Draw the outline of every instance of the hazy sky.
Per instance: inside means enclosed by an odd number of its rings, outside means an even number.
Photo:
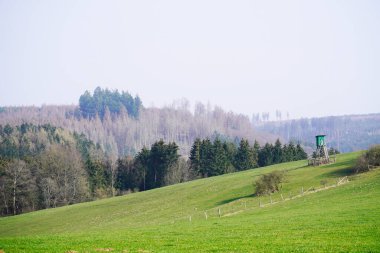
[[[198,101],[220,105],[224,109],[251,115],[255,112],[280,110],[289,112],[294,117],[350,114],[380,112],[380,1],[347,0],[335,1],[292,1],[214,0],[169,1],[151,0],[120,1],[68,0],[57,1],[15,0],[0,0],[0,105],[77,104],[79,96],[86,90],[92,90],[97,86],[128,91],[141,97],[145,106],[170,104],[173,100],[185,97],[193,104]]]

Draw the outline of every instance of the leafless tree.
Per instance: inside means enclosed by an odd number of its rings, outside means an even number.
[[[8,176],[10,183],[12,191],[12,203],[13,215],[17,214],[19,198],[21,193],[27,189],[23,188],[24,186],[25,188],[25,183],[30,175],[30,174],[26,167],[26,163],[24,161],[17,159],[18,160],[13,160],[9,163],[7,165],[5,170],[5,174]]]
[[[271,140],[266,135],[255,131],[250,123],[248,117],[238,114],[230,112],[226,112],[220,107],[212,107],[210,103],[206,105],[199,103],[195,104],[194,114],[189,111],[189,103],[185,98],[174,103],[170,106],[159,108],[146,108],[141,110],[138,118],[129,117],[127,111],[122,108],[120,114],[112,114],[107,108],[103,119],[101,119],[97,116],[91,119],[83,118],[75,113],[77,110],[77,106],[55,106],[33,107],[7,107],[1,113],[0,124],[5,124],[18,125],[24,122],[28,122],[36,124],[52,124],[52,125],[85,134],[88,138],[98,144],[108,153],[118,157],[126,155],[134,155],[145,146],[149,146],[159,139],[166,141],[175,141],[180,147],[179,151],[181,155],[187,156],[193,142],[197,138],[202,138],[211,137],[216,132],[221,135],[234,139],[235,137],[248,139],[253,142],[256,139],[263,143]],[[262,118],[267,121],[269,117],[268,113],[263,113]]]

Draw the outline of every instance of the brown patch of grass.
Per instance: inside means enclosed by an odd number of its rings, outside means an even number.
[[[113,248],[100,248],[96,249],[96,251],[110,252],[114,250]]]

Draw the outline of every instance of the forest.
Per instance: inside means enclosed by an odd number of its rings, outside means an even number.
[[[0,124],[15,126],[27,123],[38,125],[48,124],[82,134],[95,143],[99,144],[106,153],[115,157],[127,155],[133,156],[144,147],[148,147],[158,140],[162,139],[167,142],[176,142],[179,147],[178,153],[183,156],[187,156],[196,137],[202,139],[209,138],[213,140],[218,137],[232,141],[243,138],[247,139],[252,143],[256,140],[263,145],[267,142],[273,144],[278,137],[283,142],[300,143],[310,155],[315,148],[315,135],[323,133],[327,135],[327,143],[329,147],[333,147],[342,152],[347,152],[366,149],[372,145],[380,142],[379,114],[344,116],[291,120],[264,121],[251,120],[245,115],[225,111],[219,107],[208,104],[196,103],[191,111],[190,103],[185,99],[175,101],[171,104],[162,108],[150,107],[142,107],[142,101],[137,96],[125,95],[130,93],[104,90],[99,88],[97,92],[84,92],[81,97],[98,97],[104,94],[105,98],[97,98],[98,101],[108,101],[95,106],[92,111],[100,111],[93,117],[85,116],[85,107],[64,105],[47,105],[39,107],[32,106],[10,107],[0,107]],[[137,99],[140,103],[137,117],[129,112],[119,98],[123,96],[129,98],[130,104]],[[110,94],[115,94],[116,100],[110,103]],[[120,106],[112,109],[107,104],[116,104]]]
[[[113,196],[135,191],[142,191],[204,177],[214,176],[282,162],[303,159],[307,157],[300,145],[291,143],[283,145],[278,139],[274,145],[266,143],[262,148],[256,140],[252,147],[246,139],[242,139],[238,144],[217,138],[212,142],[208,139],[196,139],[192,146],[189,157],[181,157],[178,152],[179,148],[175,142],[166,143],[162,140],[157,141],[151,145],[150,149],[146,148],[141,149],[135,156],[112,157],[105,153],[100,146],[87,139],[83,134],[72,133],[62,128],[58,128],[50,125],[34,125],[26,123],[19,126],[0,125],[0,184],[1,200],[0,205],[1,215],[13,215],[36,210],[56,207]]]
[[[65,130],[48,125],[37,126],[26,123],[16,127],[11,127],[10,125],[0,126],[0,173],[1,211],[2,215],[15,214],[46,208],[54,207],[76,203],[88,200],[91,194],[100,187],[96,172],[96,167],[99,161],[104,165],[103,153],[100,149],[86,139],[83,135],[73,134]],[[105,178],[109,177],[109,170],[104,166],[104,174]]]
[[[167,142],[176,142],[179,148],[180,155],[187,156],[193,143],[196,138],[214,138],[218,137],[227,138],[231,140],[245,138],[252,142],[256,140],[263,144],[267,142],[273,142],[277,139],[274,135],[256,131],[247,116],[230,112],[225,112],[222,108],[208,104],[197,103],[191,113],[189,103],[186,99],[178,100],[169,105],[162,108],[150,107],[143,107],[142,102],[137,96],[133,97],[126,92],[102,90],[98,88],[92,94],[88,91],[81,95],[78,106],[57,106],[53,105],[38,107],[0,107],[0,124],[15,126],[25,123],[40,125],[48,124],[85,135],[89,140],[99,144],[104,151],[111,156],[118,157],[126,155],[133,156],[144,147],[148,147],[158,140],[162,139]],[[138,100],[138,115],[128,111],[136,107],[128,107],[128,104],[135,105]],[[86,103],[82,101],[99,101]],[[124,101],[124,97],[129,98]]]

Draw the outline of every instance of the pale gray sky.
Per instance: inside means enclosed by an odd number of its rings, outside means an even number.
[[[174,99],[185,97],[193,104],[197,101],[219,105],[224,109],[251,115],[255,112],[280,110],[290,112],[293,117],[333,115],[380,112],[380,1],[346,0],[289,1],[217,0],[166,1],[154,0],[119,1],[69,0],[56,1],[18,0],[0,0],[0,105],[77,104],[80,95],[87,89],[92,91],[97,86],[128,91],[133,94],[139,94],[145,106],[170,104]]]

